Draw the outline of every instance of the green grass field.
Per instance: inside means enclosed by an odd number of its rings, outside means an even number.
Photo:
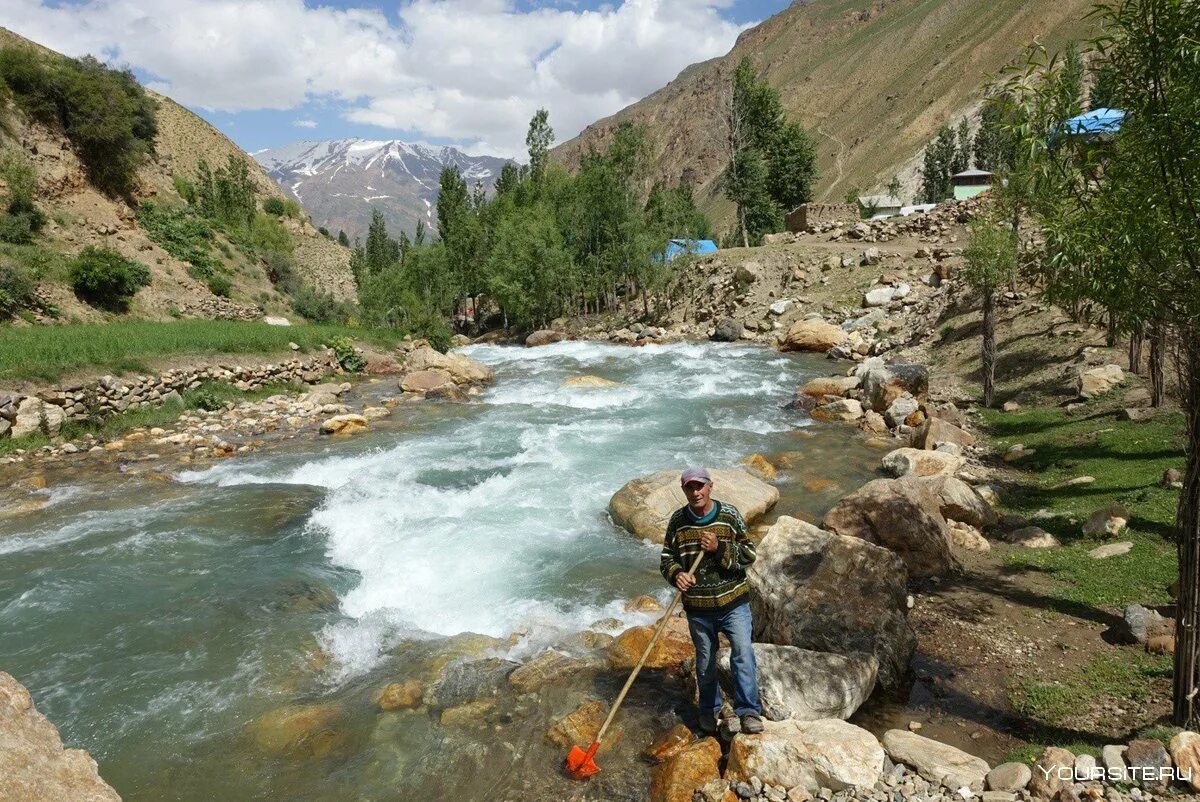
[[[391,329],[364,329],[325,325],[275,326],[252,322],[186,320],[175,322],[155,322],[139,321],[21,328],[0,327],[0,382],[15,380],[53,381],[66,374],[82,370],[98,370],[116,372],[146,372],[150,361],[166,357],[195,357],[222,353],[237,354],[288,353],[290,342],[296,342],[304,352],[319,348],[334,337],[345,336],[383,347],[392,347],[404,336],[402,331]]]

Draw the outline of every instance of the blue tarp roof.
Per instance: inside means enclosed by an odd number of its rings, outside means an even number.
[[[664,255],[666,262],[681,254],[687,253],[696,254],[703,254],[714,253],[718,251],[716,244],[710,240],[695,240],[673,239],[668,242]]]
[[[1118,109],[1098,108],[1067,120],[1063,125],[1065,133],[1075,135],[1091,135],[1115,133],[1120,129],[1126,113]]]

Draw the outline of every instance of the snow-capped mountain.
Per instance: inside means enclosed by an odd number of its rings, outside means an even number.
[[[393,237],[402,230],[411,234],[422,218],[431,229],[436,227],[436,204],[440,171],[447,165],[457,165],[469,187],[479,180],[489,192],[507,159],[486,156],[470,156],[453,147],[403,142],[399,140],[368,140],[354,138],[341,140],[305,141],[252,153],[279,185],[303,205],[318,226],[324,226],[335,235],[340,228],[352,238],[365,237],[373,206],[381,210]]]

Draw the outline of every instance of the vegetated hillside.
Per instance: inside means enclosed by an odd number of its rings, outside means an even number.
[[[108,319],[111,314],[80,300],[70,287],[69,268],[72,258],[88,246],[109,249],[149,269],[150,282],[131,298],[125,316],[153,319],[184,317],[255,319],[267,314],[295,317],[295,289],[301,286],[336,299],[352,299],[356,288],[349,267],[350,251],[318,232],[304,212],[294,203],[275,215],[258,213],[262,236],[290,267],[290,284],[268,276],[268,253],[248,235],[240,238],[190,212],[180,192],[196,182],[201,161],[216,169],[243,163],[259,209],[284,207],[285,196],[257,163],[207,122],[168,98],[146,90],[155,103],[157,128],[152,151],[137,168],[128,197],[98,189],[78,148],[61,126],[33,117],[6,88],[0,97],[0,153],[30,165],[37,175],[33,200],[46,222],[28,243],[0,242],[0,270],[18,271],[36,283],[37,302],[19,311],[26,320],[94,321]],[[53,60],[59,55],[0,27],[0,48],[24,48]],[[147,208],[170,211],[158,231],[147,229]],[[200,250],[193,258],[180,257],[190,245]],[[180,230],[186,225],[191,241],[180,241]],[[7,196],[9,189],[0,178],[0,196]]]
[[[1092,34],[1091,23],[1081,19],[1091,10],[1093,0],[873,0],[814,0],[794,5],[742,34],[728,55],[688,67],[672,83],[616,114],[593,123],[578,136],[555,149],[555,157],[573,169],[590,146],[602,147],[621,122],[643,123],[649,130],[657,178],[672,182],[686,177],[719,227],[731,222],[732,210],[715,181],[724,167],[721,101],[737,63],[746,56],[780,93],[786,109],[807,128],[817,145],[819,177],[815,195],[817,200],[841,200],[849,190],[880,188],[908,165],[910,187],[913,159],[942,123],[953,123],[978,105],[983,84],[1037,39],[1052,50]]]
[[[374,207],[380,210],[390,231],[413,234],[419,221],[432,228],[436,227],[436,206],[441,170],[448,165],[457,167],[470,188],[478,181],[489,193],[507,159],[468,155],[455,148],[391,140],[376,141],[353,138],[337,140],[304,141],[252,153],[289,196],[304,204],[315,222],[334,233],[344,230],[350,238],[365,238]]]

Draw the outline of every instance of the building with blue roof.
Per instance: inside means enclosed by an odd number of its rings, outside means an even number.
[[[1108,108],[1098,108],[1072,118],[1063,123],[1062,129],[1064,133],[1070,136],[1079,136],[1089,138],[1105,138],[1110,137],[1119,131],[1125,118],[1125,112],[1120,110]]]
[[[663,255],[662,261],[669,261],[682,254],[705,254],[716,253],[718,249],[717,245],[711,240],[700,240],[670,239]]]

